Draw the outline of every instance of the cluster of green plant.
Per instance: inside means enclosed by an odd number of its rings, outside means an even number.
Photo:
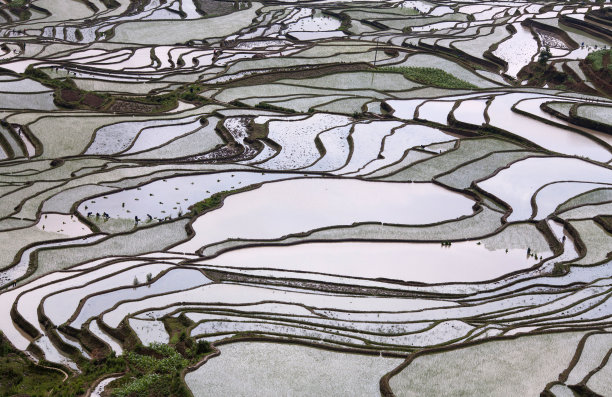
[[[0,331],[0,396],[26,395],[35,396],[45,396],[62,381],[63,377],[59,371],[45,368],[32,362],[28,359],[24,357],[22,353],[14,349]]]
[[[23,358],[19,358],[15,357],[6,357],[0,358],[0,396],[28,395],[31,396],[45,396],[61,382],[63,377],[58,371],[50,370],[34,364]]]
[[[215,208],[220,206],[224,199],[229,193],[228,191],[221,191],[223,192],[216,193],[212,195],[206,199],[196,203],[190,207],[191,211],[193,215],[197,215],[201,213],[210,209]]]
[[[46,367],[54,365],[43,360],[38,364],[34,363],[20,352],[12,347],[0,331],[0,396],[24,395],[37,396],[58,395],[75,396],[74,392],[62,394],[58,391],[64,386],[62,383],[64,377],[61,371]]]
[[[587,62],[591,65],[594,70],[601,70],[603,67],[603,58],[605,53],[608,52],[612,51],[612,50],[598,50],[600,51],[595,51],[588,54],[586,58]]]
[[[58,106],[77,109],[88,109],[93,108],[87,104],[87,99],[97,99],[102,104],[95,108],[99,110],[106,108],[115,100],[119,100],[135,102],[147,105],[153,105],[155,113],[169,110],[176,107],[179,99],[202,105],[211,101],[206,98],[199,96],[198,93],[202,91],[202,87],[196,83],[185,87],[180,87],[171,92],[157,95],[151,94],[141,97],[136,97],[112,96],[106,93],[102,93],[91,91],[81,90],[71,78],[52,78],[42,70],[34,68],[30,65],[24,73],[24,76],[40,83],[55,90],[55,101]],[[66,99],[66,92],[78,98],[75,100],[70,100]]]
[[[191,211],[191,215],[195,216],[205,211],[215,208],[219,207],[227,196],[245,191],[247,188],[235,190],[229,191],[223,191],[216,193],[212,195],[206,199],[196,203],[189,207]]]
[[[193,323],[183,312],[177,317],[168,317],[164,319],[164,323],[167,331],[169,332],[171,344],[176,344],[182,341],[186,340],[187,330]]]
[[[587,63],[596,71],[601,71],[604,67],[604,58],[608,58],[608,66],[607,64],[608,73],[612,73],[612,49],[604,49],[592,52],[586,57]]]
[[[206,98],[199,95],[199,94],[203,89],[203,87],[197,84],[191,84],[180,91],[179,96],[180,99],[185,101],[192,102],[196,102],[200,104],[204,104],[210,102],[210,100]],[[181,60],[183,59],[179,59],[179,64]]]
[[[58,89],[77,89],[77,87],[73,80],[69,78],[59,79],[61,78],[52,78],[42,70],[29,65],[26,69],[24,73],[25,77],[35,80],[48,87]]]
[[[282,107],[278,106],[265,102],[260,102],[254,107],[261,109],[279,111],[290,113],[296,113],[296,111],[292,109]]]
[[[171,346],[159,343],[155,343],[146,348],[138,347],[136,351],[127,352],[124,356],[129,368],[129,373],[116,382],[120,385],[112,390],[112,396],[120,397],[151,396],[188,396],[189,392],[181,379],[181,371],[189,364],[189,360],[185,358]]]
[[[182,380],[182,372],[187,366],[200,360],[202,356],[207,354],[211,351],[209,343],[203,341],[196,342],[191,338],[187,337],[183,329],[178,342],[173,346],[156,342],[147,347],[137,346],[134,351],[127,352],[124,356],[129,369],[128,373],[115,382],[111,395],[115,397],[146,397],[169,396],[177,397],[190,396],[189,391]]]
[[[177,317],[167,317],[163,320],[170,337],[170,344],[174,345],[178,351],[188,358],[193,359],[198,359],[199,357],[212,351],[210,345],[207,341],[201,340],[196,343],[194,342],[193,338],[188,337],[188,329],[194,325],[194,322],[187,317],[183,312]]]
[[[550,58],[552,57],[552,54],[549,46],[546,46],[540,53],[538,59],[538,63],[542,65],[545,65]]]
[[[65,397],[71,397],[85,394],[87,390],[96,380],[105,375],[115,373],[120,373],[126,371],[126,362],[123,356],[117,357],[113,352],[104,358],[90,361],[84,361],[80,366],[82,371],[79,375],[70,377],[64,382],[56,386],[50,396]]]
[[[193,347],[190,351],[190,360],[177,353],[172,346],[164,345],[154,346],[150,348],[137,347],[145,353],[137,353],[128,350],[125,355],[117,357],[114,352],[103,358],[91,360],[80,360],[79,365],[82,373],[68,377],[64,382],[64,377],[60,371],[44,367],[53,364],[42,361],[40,365],[35,364],[21,353],[13,348],[0,333],[0,397],[17,395],[71,397],[84,395],[89,387],[102,377],[109,374],[126,372],[125,376],[120,379],[131,392],[117,395],[134,396],[140,395],[149,396],[184,396],[188,394],[179,374],[191,362],[210,352],[209,344],[205,343],[196,343],[191,339]],[[146,374],[154,375],[158,374],[170,387],[162,389],[159,384],[151,385]],[[161,395],[154,392],[142,394],[132,394],[133,390],[144,390],[147,384],[155,390],[162,390]]]
[[[29,9],[27,4],[27,0],[10,0],[8,4],[9,11],[13,14],[18,16],[21,21],[29,20],[32,15]]]
[[[434,87],[456,89],[473,89],[478,88],[472,84],[458,78],[440,69],[428,67],[381,67],[376,70],[387,72],[403,73],[404,77],[415,82]]]

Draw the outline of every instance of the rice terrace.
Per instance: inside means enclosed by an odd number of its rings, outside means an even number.
[[[203,396],[512,396],[577,397],[612,396],[612,7],[609,1],[335,0],[0,0],[0,396],[172,397]]]

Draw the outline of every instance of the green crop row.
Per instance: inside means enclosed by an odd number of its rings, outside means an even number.
[[[478,88],[472,84],[458,78],[440,69],[429,67],[381,67],[376,70],[387,72],[403,73],[404,77],[415,82],[429,86],[454,89],[473,89]]]

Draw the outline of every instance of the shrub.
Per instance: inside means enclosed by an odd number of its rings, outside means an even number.
[[[539,55],[538,61],[541,65],[545,65],[550,58],[552,57],[552,52],[551,54],[549,46],[546,46],[545,49],[542,50]]]
[[[210,343],[204,340],[200,340],[197,342],[196,349],[196,354],[198,355],[205,354],[211,351]]]
[[[598,72],[600,71],[604,72],[608,74],[608,76],[612,76],[612,50],[608,49],[601,50],[595,51],[589,54],[586,58],[586,62],[590,65],[592,69]],[[604,58],[608,58],[608,65],[607,70],[604,69]]]

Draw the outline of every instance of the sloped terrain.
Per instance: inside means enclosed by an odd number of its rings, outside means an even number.
[[[611,394],[612,305],[612,104],[610,8],[606,2],[334,1],[102,0],[0,0],[0,371],[0,395],[108,396],[293,395],[489,395],[602,396]]]

